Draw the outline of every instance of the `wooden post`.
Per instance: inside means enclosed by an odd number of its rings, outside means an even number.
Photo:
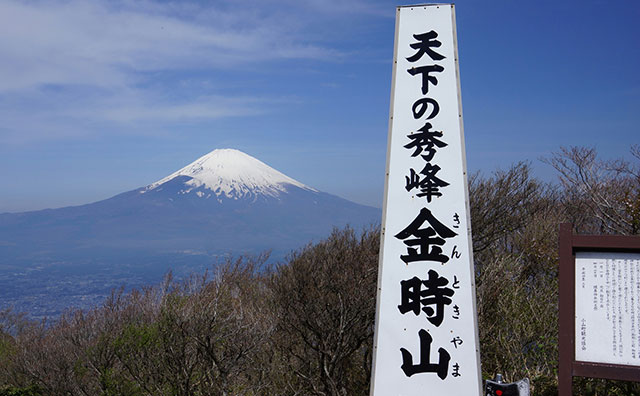
[[[559,293],[558,332],[559,354],[558,389],[558,396],[572,396],[572,376],[573,378],[572,366],[575,351],[574,340],[574,336],[575,316],[574,312],[575,300],[575,273],[574,256],[572,246],[572,225],[567,223],[560,224],[559,237]]]

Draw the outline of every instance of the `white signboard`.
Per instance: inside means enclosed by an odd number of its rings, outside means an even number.
[[[575,360],[579,361],[640,366],[640,254],[577,252],[575,263],[576,267],[575,294]]]
[[[435,395],[480,395],[481,387],[468,200],[457,56],[454,7],[449,4],[399,7],[397,11],[394,64],[383,222],[383,235],[379,273],[374,364],[371,394],[376,396]]]

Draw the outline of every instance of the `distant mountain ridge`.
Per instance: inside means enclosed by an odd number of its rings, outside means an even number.
[[[42,262],[73,262],[125,260],[128,255],[132,257],[165,255],[185,255],[184,260],[195,254],[210,256],[233,254],[254,253],[269,249],[281,254],[328,235],[332,227],[342,227],[350,223],[355,229],[380,222],[381,210],[352,202],[317,190],[293,179],[241,151],[230,149],[218,149],[205,155],[181,169],[147,186],[87,205],[0,215],[0,265],[19,265]]]
[[[32,318],[56,317],[68,307],[89,308],[104,301],[114,287],[137,288],[160,282],[164,274],[170,269],[179,277],[202,272],[228,257],[272,251],[271,260],[276,261],[295,249],[328,236],[332,228],[349,224],[357,230],[380,222],[381,210],[357,204],[333,195],[318,191],[291,178],[248,155],[237,150],[225,149],[212,151],[183,168],[149,185],[100,201],[84,205],[28,212],[0,214],[0,310],[10,307],[28,313]]]

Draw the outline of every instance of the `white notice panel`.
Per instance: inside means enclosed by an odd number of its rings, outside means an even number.
[[[383,222],[383,236],[379,271],[374,364],[371,394],[376,396],[450,395],[480,395],[481,382],[477,335],[477,325],[466,172],[459,84],[454,9],[453,4],[399,7],[397,11],[394,64]]]
[[[640,366],[640,254],[581,252],[577,252],[575,263],[576,267],[575,294],[575,360],[579,361]]]

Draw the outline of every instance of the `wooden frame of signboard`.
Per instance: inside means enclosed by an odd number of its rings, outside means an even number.
[[[558,386],[559,396],[572,396],[572,378],[576,376],[640,382],[640,366],[575,361],[575,330],[576,262],[576,252],[640,253],[640,236],[585,235],[577,235],[572,233],[572,224],[560,224],[559,241],[559,361]]]

